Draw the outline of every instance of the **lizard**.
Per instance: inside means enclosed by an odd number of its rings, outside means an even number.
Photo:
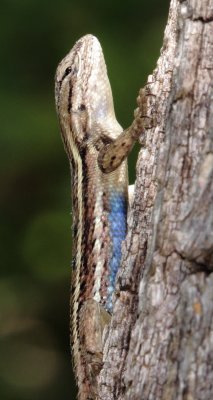
[[[77,382],[79,400],[93,400],[97,398],[97,380],[102,366],[103,348],[102,340],[104,328],[109,324],[113,310],[113,303],[112,298],[115,287],[116,277],[121,261],[121,246],[126,234],[128,202],[128,174],[126,157],[144,129],[143,116],[136,110],[135,119],[130,127],[124,131],[117,121],[115,115],[112,93],[102,49],[98,40],[95,36],[88,34],[78,40],[72,49],[58,65],[55,80],[55,93],[56,107],[63,141],[70,165],[72,182],[71,187],[72,195],[73,224],[71,306],[71,345],[74,363],[74,369]],[[139,104],[144,97],[144,90],[139,95]]]

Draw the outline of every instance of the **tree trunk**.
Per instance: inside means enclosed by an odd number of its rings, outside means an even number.
[[[138,160],[135,194],[128,220],[128,235],[123,247],[123,262],[117,283],[115,304],[111,324],[105,336],[104,363],[99,380],[101,400],[163,400],[198,400],[213,400],[213,273],[213,183],[213,102],[211,101],[213,80],[213,0],[171,0],[169,15],[160,56],[153,74],[147,78],[146,91],[148,106],[147,116],[150,122]],[[139,97],[139,112],[141,106]]]

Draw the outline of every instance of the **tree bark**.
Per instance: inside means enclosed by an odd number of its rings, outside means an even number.
[[[148,102],[147,118],[150,122],[139,157],[137,168],[137,176],[134,199],[128,218],[128,233],[123,248],[123,260],[117,283],[114,310],[110,326],[105,336],[104,363],[99,380],[99,399],[104,400],[163,400],[202,400],[213,400],[213,201],[213,103],[211,99],[213,95],[213,0],[171,0],[169,15],[160,56],[153,74],[149,77],[145,88]],[[142,111],[139,97],[139,113]]]

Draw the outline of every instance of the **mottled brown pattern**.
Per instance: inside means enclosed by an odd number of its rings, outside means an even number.
[[[97,163],[98,150],[97,143],[102,143],[102,137],[112,141],[123,131],[115,119],[111,90],[106,71],[105,63],[99,42],[92,35],[88,35],[79,41],[59,65],[56,75],[56,105],[66,152],[70,161],[72,180],[73,243],[73,250],[74,268],[72,276],[71,324],[72,332],[72,344],[75,370],[79,391],[79,399],[84,400],[90,398],[91,377],[89,372],[83,349],[84,343],[79,335],[79,314],[82,307],[86,308],[89,299],[94,299],[103,304],[105,301],[110,247],[109,226],[108,216],[110,211],[108,201],[109,187],[116,187],[127,196],[127,169],[125,161],[115,172],[107,176],[103,175]]]
[[[125,223],[118,219],[123,211],[123,220],[126,216],[127,191],[128,187],[127,164],[124,160],[142,130],[140,118],[128,129],[122,133],[122,129],[115,117],[112,94],[101,46],[97,39],[91,35],[87,35],[78,41],[68,55],[59,64],[56,75],[56,104],[64,145],[71,165],[72,183],[73,225],[73,247],[74,269],[72,276],[71,320],[72,336],[72,344],[75,372],[79,390],[79,400],[93,399],[95,395],[94,385],[96,381],[97,373],[101,367],[102,351],[99,346],[91,351],[91,343],[98,337],[97,343],[102,343],[103,325],[109,322],[109,315],[100,305],[104,306],[114,287],[109,278],[114,280],[120,258],[116,253],[117,242],[120,249],[123,236],[119,238],[119,229],[125,233]],[[112,260],[112,248],[115,254]],[[103,157],[98,157],[100,151]],[[110,214],[113,221],[109,220]]]

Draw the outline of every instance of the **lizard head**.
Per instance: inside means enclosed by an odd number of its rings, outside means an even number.
[[[63,136],[67,143],[67,135],[70,134],[77,147],[81,147],[88,143],[95,142],[106,128],[110,126],[112,119],[112,126],[115,118],[113,102],[110,84],[107,74],[106,66],[101,46],[97,38],[92,35],[86,35],[76,42],[74,46],[71,50],[60,63],[56,72],[56,84],[55,88],[56,106]]]

